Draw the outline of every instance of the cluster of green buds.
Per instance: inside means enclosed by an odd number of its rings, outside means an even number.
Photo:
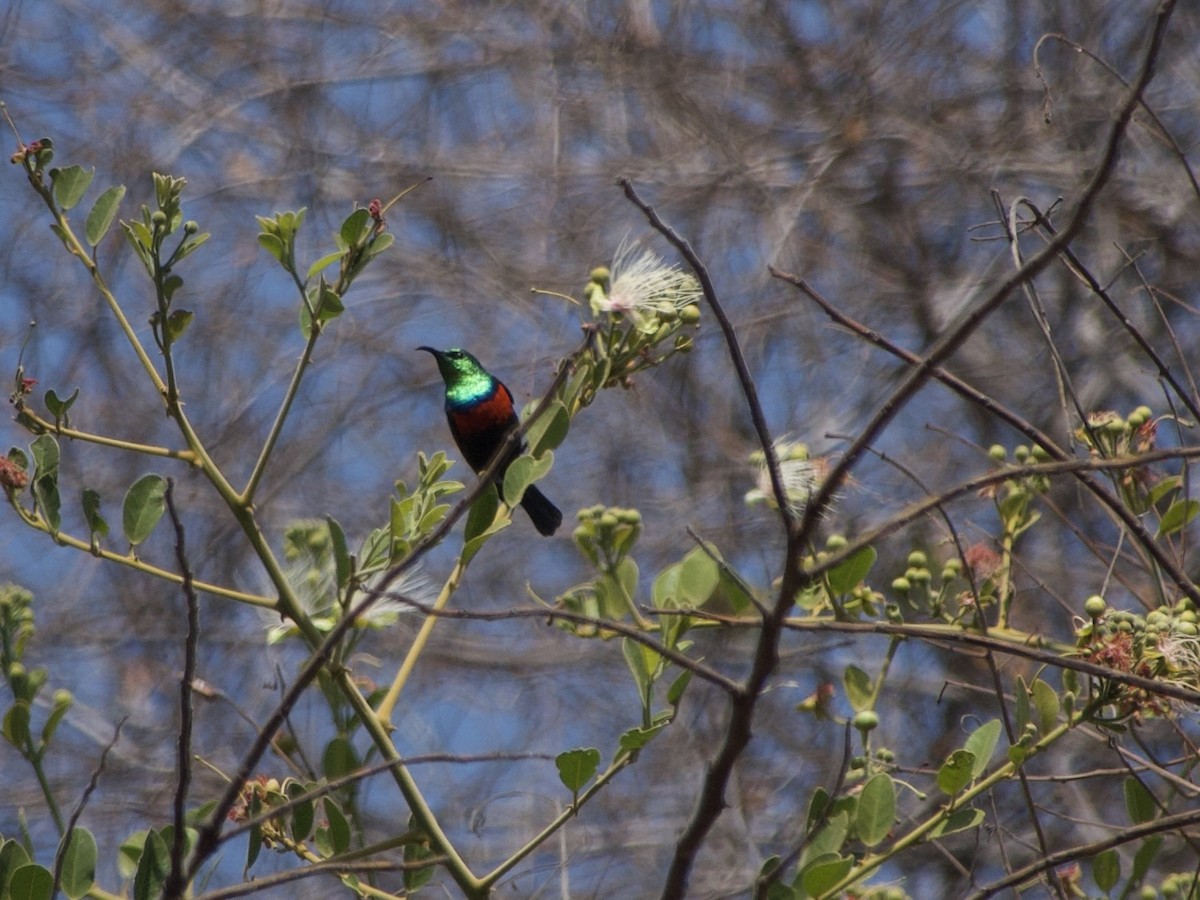
[[[1148,885],[1143,887],[1140,896],[1145,900],[1157,900],[1160,894],[1163,900],[1183,900],[1197,896],[1197,891],[1200,887],[1200,881],[1195,872],[1181,872],[1168,875],[1161,882],[1157,892],[1153,886]]]
[[[597,389],[615,384],[629,386],[631,375],[659,364],[674,354],[691,351],[693,331],[701,319],[700,300],[703,294],[697,279],[676,265],[668,265],[654,252],[635,243],[622,242],[611,265],[594,268],[584,289],[584,297],[590,309],[597,335],[596,356]]]
[[[1084,424],[1076,430],[1075,437],[1094,455],[1104,458],[1111,458],[1146,452],[1154,447],[1157,423],[1150,408],[1144,405],[1136,408],[1125,419],[1113,411],[1101,411],[1089,413]]]
[[[631,615],[640,620],[635,601],[638,589],[639,569],[630,553],[642,530],[642,515],[634,509],[597,505],[578,511],[578,524],[572,536],[579,551],[597,571],[597,578],[574,586],[556,597],[555,608],[594,619],[622,619]],[[593,624],[560,620],[559,626],[581,637],[612,637],[612,633]]]
[[[888,748],[873,748],[870,755],[858,754],[851,757],[846,774],[846,780],[851,783],[862,780],[879,771],[887,771],[895,767],[896,754]],[[862,710],[853,717],[852,724],[866,739],[866,735],[878,727],[879,721],[878,715],[872,710]]]
[[[1093,660],[1117,670],[1182,685],[1194,689],[1200,689],[1200,630],[1195,602],[1186,597],[1171,605],[1163,605],[1142,615],[1127,611],[1111,609],[1103,597],[1095,595],[1086,600],[1084,606],[1086,618],[1077,619],[1076,644]],[[1128,700],[1144,700],[1148,705],[1150,699],[1130,696]]]
[[[608,507],[598,504],[578,511],[577,517],[579,522],[572,535],[574,542],[580,551],[596,568],[605,569],[612,568],[628,555],[642,532],[642,518],[639,510],[628,508]]]
[[[1049,488],[1049,478],[1041,473],[1022,478],[1015,478],[1005,482],[1002,491],[991,491],[993,495],[999,496],[1002,504],[1011,496],[1044,494]],[[1029,466],[1049,462],[1052,458],[1047,450],[1039,445],[1028,446],[1023,444],[1018,444],[1013,449],[1013,458],[1018,466]],[[998,463],[1006,463],[1009,451],[1002,445],[995,444],[988,449],[988,457]]]
[[[0,671],[12,694],[13,704],[3,715],[2,736],[25,757],[39,760],[57,727],[73,703],[73,696],[68,690],[58,690],[53,695],[50,712],[41,729],[40,737],[35,737],[31,727],[31,716],[37,696],[47,681],[48,673],[44,667],[27,668],[23,661],[25,648],[35,632],[31,592],[14,585],[0,585]]]
[[[957,556],[949,558],[941,565],[939,577],[935,580],[932,566],[936,566],[925,551],[913,550],[907,555],[905,572],[891,581],[891,589],[918,609],[927,611],[934,617],[941,617],[949,607],[949,601],[957,596],[959,612],[974,605],[974,599],[970,592],[961,590],[962,561]]]

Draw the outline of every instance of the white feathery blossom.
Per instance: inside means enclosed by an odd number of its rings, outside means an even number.
[[[807,444],[783,438],[774,442],[773,446],[779,463],[782,485],[792,512],[799,512],[819,487],[829,470],[828,457],[811,458]],[[757,465],[756,486],[744,496],[748,504],[764,502],[772,506],[776,505],[773,487],[763,451],[755,451],[751,456],[751,461]]]
[[[650,333],[657,330],[660,318],[674,319],[681,310],[698,302],[702,295],[699,283],[693,275],[683,272],[678,265],[667,265],[655,252],[634,242],[623,240],[618,247],[610,271],[600,270],[593,276],[594,288],[589,295],[593,312],[619,314],[628,317],[639,330]]]

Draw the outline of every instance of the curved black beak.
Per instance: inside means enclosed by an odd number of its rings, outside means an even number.
[[[440,359],[443,355],[442,351],[440,351],[431,347],[422,345],[416,348],[418,350],[428,352],[433,355],[436,359]]]

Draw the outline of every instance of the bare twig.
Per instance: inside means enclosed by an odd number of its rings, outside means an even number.
[[[731,704],[723,739],[706,772],[693,813],[677,841],[661,894],[664,899],[683,898],[696,856],[706,837],[726,806],[725,792],[735,764],[750,742],[757,701],[777,665],[783,619],[804,579],[800,561],[806,533],[786,496],[777,457],[757,394],[733,326],[723,309],[703,263],[688,243],[661,219],[655,210],[638,196],[628,178],[621,181],[627,197],[646,215],[651,224],[683,254],[695,271],[709,305],[721,326],[727,349],[734,362],[751,417],[765,457],[786,535],[784,565],[778,596],[762,622],[748,674]],[[830,499],[831,492],[809,503],[803,519],[814,523]]]
[[[69,818],[55,857],[53,885],[51,896],[56,896],[60,887],[65,854],[71,840],[72,835],[91,795],[94,791],[104,770],[109,753],[119,740],[121,731],[128,717],[124,716],[117,722],[111,739],[103,748],[98,762],[91,774],[88,784]]]
[[[1066,849],[1041,857],[1036,862],[1015,871],[968,896],[968,900],[983,900],[996,895],[1007,889],[1017,887],[1066,863],[1088,858],[1109,849],[1120,847],[1138,840],[1200,823],[1200,810],[1190,810],[1176,815],[1162,817],[1146,823],[1123,827],[1117,834],[1095,842]]]
[[[186,806],[191,780],[191,748],[194,713],[193,702],[193,682],[196,674],[199,633],[199,603],[192,581],[192,573],[185,546],[185,529],[175,504],[173,479],[167,478],[165,495],[166,506],[175,534],[175,552],[182,579],[182,588],[187,610],[187,630],[185,638],[184,666],[180,686],[180,723],[177,758],[178,771],[173,806],[173,838],[170,853],[170,871],[162,889],[165,898],[178,898],[184,896],[187,888],[187,881],[184,876],[187,831],[185,818]]]

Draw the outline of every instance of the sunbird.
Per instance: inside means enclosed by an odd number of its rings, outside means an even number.
[[[456,444],[468,464],[477,474],[483,470],[511,432],[519,425],[510,390],[486,370],[471,353],[458,348],[441,351],[427,346],[416,348],[433,354],[445,386],[445,410],[450,430]],[[562,512],[534,485],[529,485],[520,502],[538,531],[545,536],[553,535],[562,523]],[[504,474],[511,462],[519,456],[524,447],[515,443],[498,471],[496,479],[498,488],[502,485]]]

